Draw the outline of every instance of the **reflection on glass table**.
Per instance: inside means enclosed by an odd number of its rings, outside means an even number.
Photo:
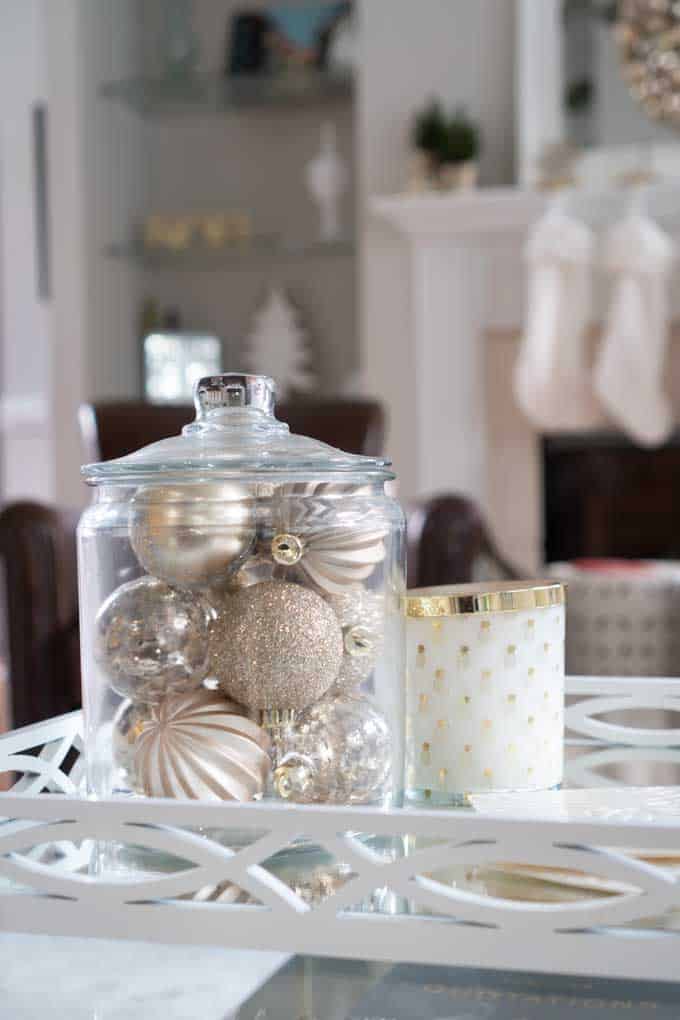
[[[616,1020],[620,1015],[642,1020],[676,1020],[680,1012],[680,985],[491,971],[450,967],[384,964],[297,956],[265,983],[237,1013],[238,1020],[414,1020],[576,1020]]]
[[[200,377],[218,374],[221,370],[222,353],[220,340],[216,336],[179,332],[155,332],[146,336],[144,343],[144,397],[152,403],[191,403],[194,383]]]

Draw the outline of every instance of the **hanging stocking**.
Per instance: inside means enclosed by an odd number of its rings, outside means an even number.
[[[672,240],[639,209],[632,209],[623,221],[611,230],[605,246],[605,265],[614,275],[612,296],[595,368],[595,389],[605,409],[638,444],[651,446],[663,443],[672,431],[674,422],[669,400],[661,387],[669,328],[668,285],[674,250]]]
[[[534,227],[527,246],[528,270],[528,303],[526,327],[515,371],[514,388],[518,404],[529,419],[543,431],[586,429],[602,423],[602,417],[593,395],[587,361],[586,341],[591,309],[591,269],[593,237],[587,226],[554,205]]]

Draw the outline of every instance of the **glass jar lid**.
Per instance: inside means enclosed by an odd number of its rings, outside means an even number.
[[[393,478],[389,460],[346,453],[312,438],[290,433],[289,426],[274,417],[276,383],[266,376],[228,373],[199,379],[193,391],[197,418],[182,430],[181,435],[161,440],[121,458],[83,466],[82,473],[89,484],[133,484],[162,475],[179,481],[181,475],[187,481],[219,476],[277,475],[315,478],[321,475],[338,475],[378,481]]]

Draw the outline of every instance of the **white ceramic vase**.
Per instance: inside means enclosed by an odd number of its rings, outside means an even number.
[[[320,151],[306,166],[306,179],[309,192],[319,208],[320,224],[320,240],[326,244],[340,239],[340,200],[346,189],[347,181],[347,169],[337,149],[337,135],[335,125],[328,120],[321,125],[321,138]]]

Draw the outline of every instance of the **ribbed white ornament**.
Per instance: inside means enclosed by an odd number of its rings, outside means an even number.
[[[168,695],[156,705],[150,706],[148,718],[141,724],[134,750],[135,785],[139,791],[151,796],[197,799],[250,801],[262,794],[269,771],[268,738],[264,730],[243,714],[243,709],[218,691],[203,690],[187,694]]]

